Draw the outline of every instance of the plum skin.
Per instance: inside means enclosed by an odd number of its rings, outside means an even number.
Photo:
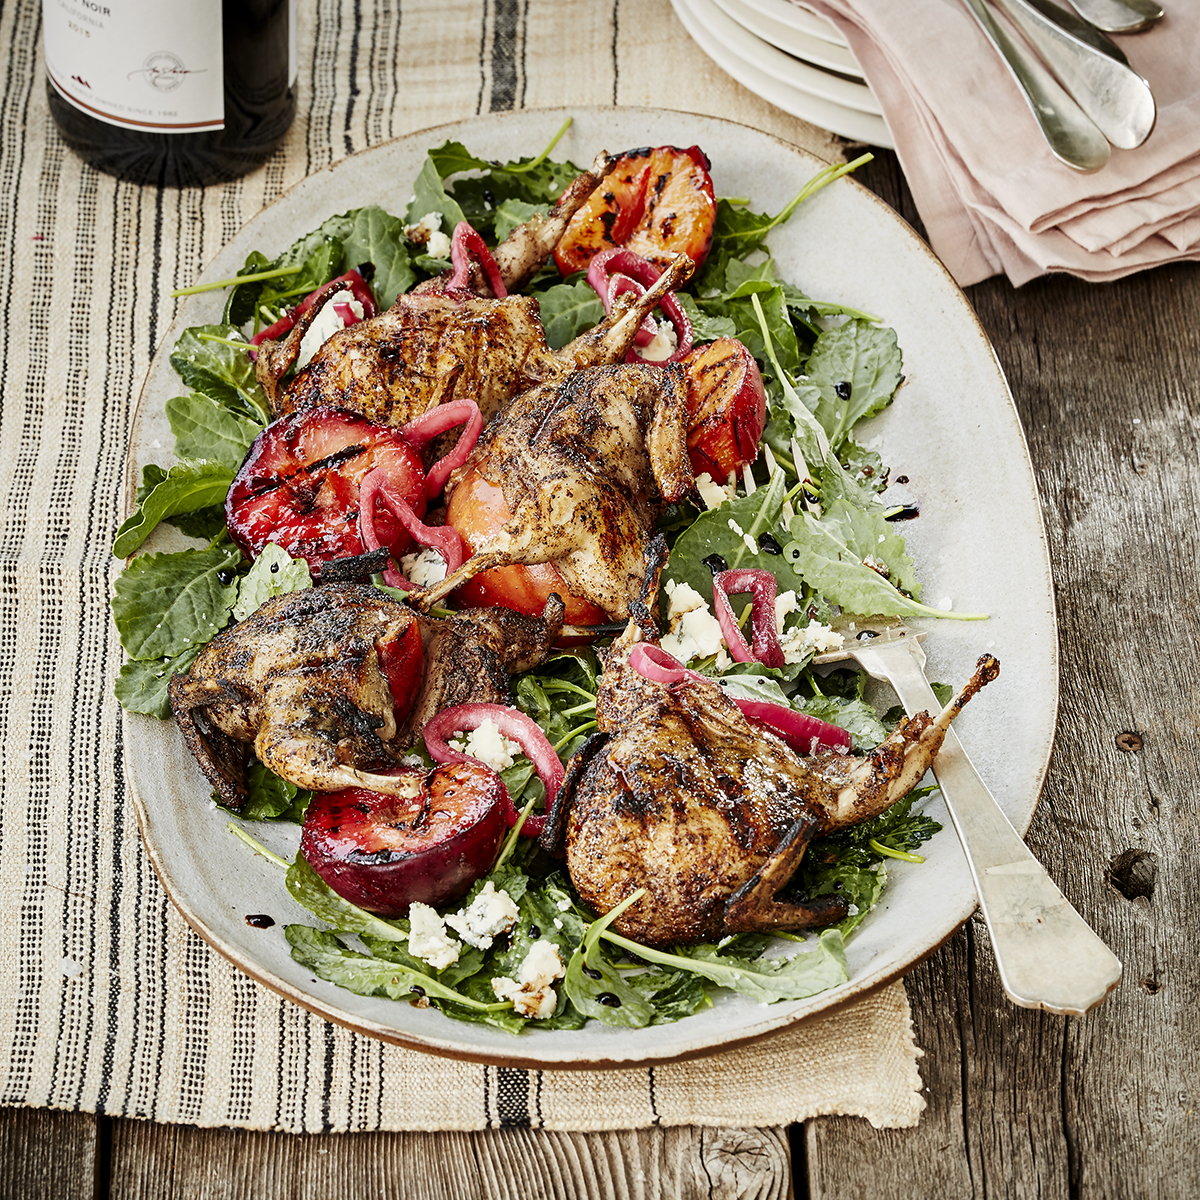
[[[340,897],[365,910],[386,918],[406,916],[411,903],[420,902],[437,907],[461,898],[475,881],[490,871],[507,827],[504,784],[496,773],[478,762],[444,764],[431,771],[411,773],[420,778],[420,794],[410,799],[356,788],[315,795],[305,816],[300,851],[316,873]]]

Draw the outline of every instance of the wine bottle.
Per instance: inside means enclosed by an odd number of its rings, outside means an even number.
[[[97,169],[136,183],[176,186],[203,185],[233,178],[261,165],[284,138],[296,110],[296,0],[42,0],[48,102],[53,119],[68,147]]]

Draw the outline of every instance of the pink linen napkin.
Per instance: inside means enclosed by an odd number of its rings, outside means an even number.
[[[1049,152],[1018,88],[960,0],[792,0],[833,23],[849,43],[879,101],[933,248],[962,286],[1004,272],[1017,286],[1045,273],[1063,271],[1094,281],[1108,281],[1157,264],[1200,259],[1200,4],[1177,0],[1164,19],[1147,31],[1113,38],[1150,85],[1159,108],[1156,127],[1142,146],[1130,151],[1115,149],[1107,166],[1087,176],[1064,166]]]

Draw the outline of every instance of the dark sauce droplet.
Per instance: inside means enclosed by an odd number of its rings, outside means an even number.
[[[606,992],[599,995],[597,998],[600,1003],[608,1007],[616,1008],[621,1006],[621,1001],[615,994]]]
[[[410,993],[414,994],[419,997],[423,997],[427,994],[424,989],[418,985],[413,985],[410,989]]]
[[[898,484],[906,484],[910,482],[908,475],[900,475],[895,482]]]
[[[774,555],[778,555],[782,554],[782,547],[776,538],[770,532],[765,532],[758,537],[758,545],[761,551]]]
[[[264,929],[269,928],[275,925],[274,919],[268,915],[264,914],[246,914],[245,919],[246,923],[255,928]]]
[[[886,519],[889,521],[904,521],[914,519],[920,515],[920,511],[918,507],[914,506],[904,506],[896,511],[887,515]]]
[[[843,381],[836,384],[834,389],[838,397],[843,400],[849,400],[852,393],[852,384],[848,381]]]
[[[529,937],[534,940],[540,939],[540,928],[535,925],[531,925],[529,929]]]
[[[719,554],[714,553],[701,560],[714,576],[729,569],[725,559]]]
[[[218,571],[217,576],[219,583],[223,586],[229,586],[236,577],[236,573],[228,569]]]
[[[878,631],[867,629],[865,629],[856,634],[857,640],[870,640],[879,636]]]
[[[270,570],[272,574],[278,573],[279,569],[279,563],[271,563]]]
[[[590,978],[595,979],[599,979],[603,976],[600,971],[584,966],[583,969],[584,973]]]

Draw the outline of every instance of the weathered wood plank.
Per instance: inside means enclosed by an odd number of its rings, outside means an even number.
[[[478,1133],[315,1135],[303,1137],[118,1121],[114,1124],[110,1200],[210,1200],[260,1200],[263,1195],[299,1200],[375,1200],[383,1194],[391,1200],[527,1200],[599,1195],[613,1198],[678,1197],[682,1200],[788,1200],[791,1195],[786,1131],[672,1129],[598,1134],[568,1134],[512,1129]]]
[[[97,1168],[104,1166],[99,1133],[100,1119],[91,1115],[22,1108],[0,1108],[0,1200],[91,1200],[96,1194]]]
[[[1200,961],[1192,951],[1200,924],[1190,900],[1200,883],[1193,784],[1200,766],[1200,702],[1192,654],[1200,629],[1197,577],[1200,425],[1200,267],[1162,269],[1102,288],[1059,277],[1016,289],[997,279],[971,289],[971,297],[1009,378],[1025,427],[1041,493],[1057,586],[1062,660],[1062,700],[1055,754],[1029,842],[1066,893],[1125,962],[1125,981],[1099,1010],[1077,1021],[1016,1009],[1002,997],[983,926],[974,922],[909,979],[929,1105],[918,1130],[887,1132],[846,1120],[813,1121],[806,1131],[806,1182],[812,1198],[924,1193],[957,1196],[1188,1197],[1200,1194],[1200,1137],[1196,1124],[1200,1039],[1194,1006],[1200,991]],[[912,218],[893,158],[872,165],[869,184]]]

